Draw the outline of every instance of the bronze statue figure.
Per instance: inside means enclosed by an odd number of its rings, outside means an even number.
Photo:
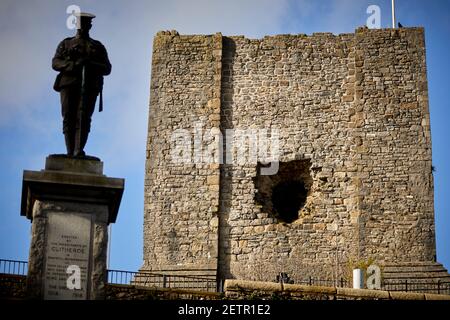
[[[88,13],[78,13],[77,32],[75,36],[64,39],[58,46],[52,61],[52,68],[60,72],[55,80],[54,89],[60,93],[63,121],[63,130],[68,156],[83,157],[85,156],[84,148],[86,144],[91,124],[91,118],[95,108],[97,97],[100,94],[99,111],[102,111],[102,98],[103,76],[109,75],[111,71],[111,67],[105,47],[98,41],[90,38],[89,31],[92,26],[92,20],[95,16]]]

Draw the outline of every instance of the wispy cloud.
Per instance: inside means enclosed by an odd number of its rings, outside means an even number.
[[[98,16],[94,22],[92,36],[102,41],[107,48],[113,65],[113,71],[110,77],[105,79],[105,113],[94,116],[94,131],[100,135],[101,140],[92,138],[88,146],[100,154],[105,154],[114,162],[114,154],[125,153],[129,155],[128,161],[137,161],[132,155],[142,156],[143,152],[134,152],[145,147],[149,94],[151,47],[153,37],[157,31],[165,29],[176,29],[181,33],[212,33],[220,31],[226,34],[244,34],[250,37],[258,37],[276,31],[288,5],[286,1],[253,0],[249,1],[178,1],[170,0],[161,2],[143,1],[129,1],[126,5],[121,1],[113,1],[98,3],[83,1],[77,3],[83,10],[95,12]],[[0,110],[0,126],[9,126],[13,124],[33,131],[41,129],[56,131],[55,135],[60,133],[59,97],[51,88],[56,73],[50,69],[50,60],[59,41],[73,33],[65,28],[66,7],[74,2],[39,1],[26,3],[7,1],[2,3],[2,26],[6,26],[0,32],[2,42],[8,44],[4,47],[0,64],[0,92],[2,108]],[[123,158],[118,165],[126,165]],[[43,117],[35,117],[40,113]]]

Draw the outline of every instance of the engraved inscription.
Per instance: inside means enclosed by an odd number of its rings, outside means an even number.
[[[72,214],[52,212],[48,214],[48,234],[46,244],[46,259],[44,289],[44,299],[62,300],[69,299],[73,300],[82,299],[87,299],[87,285],[90,247],[91,225],[91,216],[84,214]],[[79,289],[73,287],[69,288],[67,282],[72,272],[67,273],[68,268],[73,265],[80,267],[80,281],[81,285]]]

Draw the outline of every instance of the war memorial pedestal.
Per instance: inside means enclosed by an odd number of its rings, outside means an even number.
[[[106,177],[103,173],[103,163],[95,158],[76,158],[54,155],[46,158],[45,170],[39,171],[24,171],[23,176],[21,214],[32,220],[32,227],[27,282],[28,297],[38,299],[104,299],[105,287],[107,280],[107,262],[108,224],[115,222],[124,188],[124,179]],[[73,287],[78,273],[81,285],[79,289]]]

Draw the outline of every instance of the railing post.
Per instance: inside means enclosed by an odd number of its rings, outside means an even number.
[[[167,279],[165,273],[163,276],[163,288],[166,288],[167,283]]]
[[[408,281],[406,278],[405,283],[405,291],[408,292]]]
[[[344,286],[344,280],[341,276],[341,288],[345,287]]]
[[[440,294],[440,281],[439,279],[437,283],[438,289],[438,294]]]
[[[309,280],[309,284],[311,287],[312,283],[312,278],[310,275]]]

